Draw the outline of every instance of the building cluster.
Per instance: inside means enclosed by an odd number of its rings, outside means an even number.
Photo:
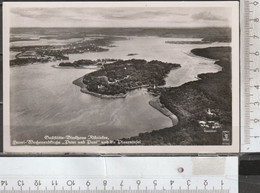
[[[217,118],[217,114],[212,112],[209,107],[207,111],[206,114],[207,112],[207,118],[208,116],[209,120],[199,120],[198,122],[200,126],[200,128],[204,129],[204,132],[217,132],[217,130],[222,128],[221,124],[215,119]]]

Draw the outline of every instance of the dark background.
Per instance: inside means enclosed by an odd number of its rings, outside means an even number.
[[[260,153],[256,154],[246,154],[240,155],[239,170],[239,193],[260,193]]]

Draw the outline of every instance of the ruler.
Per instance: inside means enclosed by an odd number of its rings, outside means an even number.
[[[241,72],[241,83],[240,81],[241,89],[241,152],[260,152],[260,63],[259,62],[260,56],[260,4],[259,0],[242,0],[240,5],[241,11],[240,10],[241,32],[241,55],[241,64],[240,68]]]
[[[50,158],[46,157],[6,158],[0,158],[0,192],[3,193],[238,193],[238,157],[54,157]]]

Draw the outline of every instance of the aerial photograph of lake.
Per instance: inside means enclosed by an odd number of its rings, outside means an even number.
[[[10,115],[9,130],[11,146],[106,146],[137,145],[146,146],[157,145],[165,146],[232,145],[232,61],[232,7],[222,7],[217,11],[213,6],[177,7],[103,7],[49,7],[11,6],[9,15],[9,86],[9,109]]]

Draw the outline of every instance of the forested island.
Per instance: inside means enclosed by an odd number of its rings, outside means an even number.
[[[88,74],[83,77],[83,83],[88,91],[96,93],[103,95],[115,95],[126,94],[126,92],[135,89],[143,87],[154,87],[161,86],[165,84],[165,80],[164,79],[167,75],[172,69],[180,67],[179,64],[166,63],[159,61],[154,60],[148,62],[145,60],[132,59],[130,60],[120,60],[107,64],[102,65],[101,69],[94,72]]]
[[[187,83],[179,87],[171,88],[156,88],[157,92],[160,92],[160,103],[161,103],[178,117],[179,123],[175,126],[159,130],[155,130],[151,132],[141,133],[137,136],[121,140],[141,140],[143,145],[223,145],[222,136],[222,131],[229,132],[232,137],[232,104],[231,75],[231,47],[208,47],[210,48],[193,49],[191,52],[196,55],[217,60],[215,63],[222,67],[222,71],[215,73],[200,74],[199,76],[200,80]],[[216,132],[205,132],[205,128],[209,126],[211,123],[211,128],[216,127]],[[226,145],[231,145],[233,139],[231,139]]]
[[[88,60],[77,60],[79,61],[69,62],[63,62],[58,65],[61,67],[69,67],[67,66],[72,67],[76,67],[85,66],[92,65],[96,65],[97,63],[96,61]]]
[[[38,46],[40,45],[32,46],[12,46],[9,51],[18,52],[18,53],[13,60],[10,60],[10,65],[13,66],[17,65],[19,66],[28,64],[37,63],[35,62],[43,63],[60,60],[69,60],[69,54],[75,54],[89,52],[101,52],[108,51],[110,47],[114,47],[113,42],[117,40],[125,40],[125,37],[118,37],[101,37],[93,39],[84,39],[64,45],[46,45]]]
[[[80,67],[94,65],[100,66],[104,64],[114,62],[119,60],[115,59],[111,59],[107,58],[109,59],[101,59],[95,60],[83,59],[72,62],[62,62],[57,66],[62,67],[76,67],[74,68]]]

